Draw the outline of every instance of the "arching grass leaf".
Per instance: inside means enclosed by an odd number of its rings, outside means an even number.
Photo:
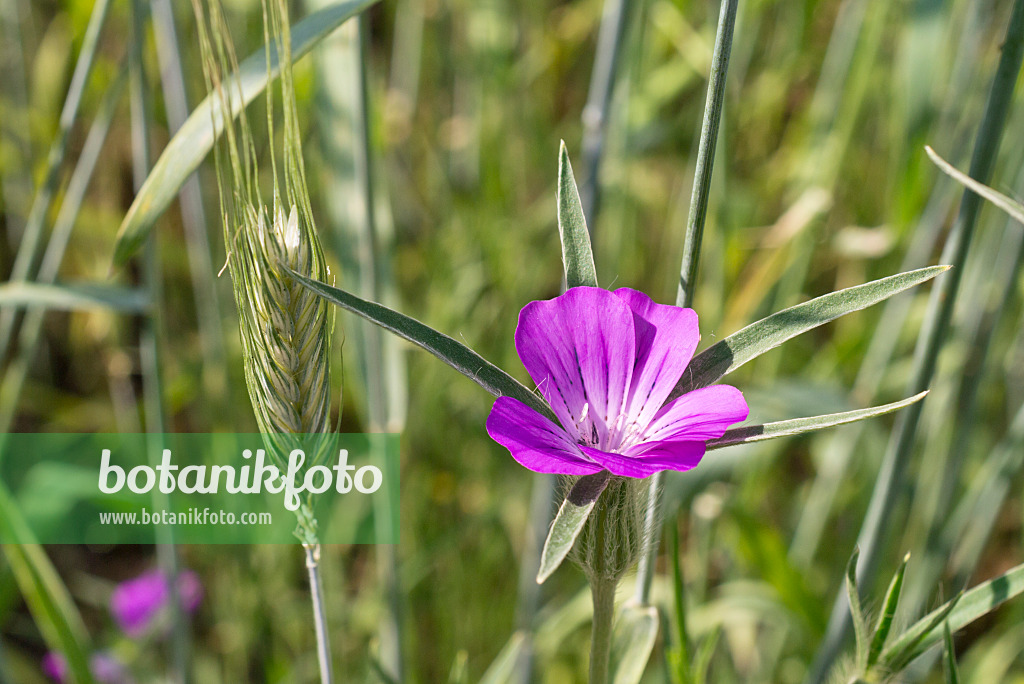
[[[114,266],[123,266],[144,242],[155,222],[177,195],[184,182],[197,168],[212,148],[215,138],[214,121],[220,129],[222,122],[219,99],[214,93],[200,103],[166,146],[134,200],[119,228],[115,246]],[[310,14],[292,28],[292,59],[297,60],[306,54],[345,21],[374,4],[378,0],[347,0]],[[266,88],[269,81],[265,48],[243,60],[237,74],[227,80],[225,87],[235,116]],[[281,69],[276,56],[271,54],[271,76],[277,77]]]

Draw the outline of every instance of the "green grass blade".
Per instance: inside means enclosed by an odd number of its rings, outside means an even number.
[[[199,171],[185,180],[180,193],[181,220],[188,257],[188,266],[191,277],[202,363],[203,384],[214,411],[227,410],[228,380],[224,332],[216,276],[207,228],[207,214],[203,206],[202,189]],[[151,4],[152,22],[161,89],[169,131],[178,131],[188,118],[188,99],[186,91],[183,65],[172,0],[154,0]]]
[[[891,276],[822,296],[776,313],[746,327],[703,351],[694,358],[672,395],[677,396],[711,384],[749,361],[798,335],[849,313],[863,309],[927,281],[947,270],[949,266],[933,266]]]
[[[711,634],[707,636],[700,646],[697,653],[694,666],[694,684],[707,684],[708,680],[708,672],[719,640],[722,632],[722,628],[720,624],[716,626]]]
[[[501,369],[487,361],[470,348],[416,320],[378,304],[364,300],[340,289],[305,277],[293,272],[293,276],[303,285],[325,299],[372,322],[426,350],[462,374],[474,381],[495,396],[512,396],[553,420],[557,420],[543,400]]]
[[[111,123],[127,77],[127,69],[123,68],[105,94],[87,135],[81,153],[70,178],[35,280],[37,284],[52,284],[56,278],[92,176],[108,135]],[[0,381],[0,461],[2,457],[3,434],[9,432],[16,412],[22,389],[37,351],[45,316],[45,310],[33,307],[28,309],[17,335],[17,351]]]
[[[890,583],[883,604],[882,610],[878,618],[867,657],[866,666],[869,670],[877,663],[889,634],[898,605],[905,574],[910,555],[908,552]]]
[[[909,656],[907,662],[939,642],[942,638],[939,627],[948,615],[949,628],[955,632],[994,610],[1007,601],[1024,593],[1024,563],[1001,575],[977,586],[933,611],[905,631],[882,655],[881,662],[886,664],[898,661],[896,657],[905,652]]]
[[[86,628],[62,581],[28,527],[5,485],[0,481],[0,543],[22,594],[49,648],[66,656],[72,680],[80,684],[91,684],[93,680],[89,665],[90,646]]]
[[[697,165],[688,217],[677,299],[677,306],[688,306],[692,304],[698,269],[704,227],[706,219],[718,133],[724,105],[725,89],[739,0],[724,0],[721,4],[718,25],[698,150]]]
[[[697,162],[688,214],[676,301],[676,306],[687,307],[692,306],[707,211],[719,127],[724,107],[725,88],[739,0],[722,0],[720,9],[698,149]],[[664,474],[659,472],[652,475],[647,504],[646,523],[648,527],[640,557],[635,594],[638,602],[644,605],[648,602],[660,537],[658,515],[664,484]]]
[[[611,679],[614,684],[639,684],[654,648],[659,630],[659,615],[656,607],[650,606],[629,605],[625,607],[618,617],[613,638]]]
[[[951,600],[925,617],[906,631],[884,652],[880,660],[886,671],[897,672],[903,669],[913,660],[938,642],[942,637],[939,629],[948,619],[952,620],[954,610],[960,601],[966,596],[961,592]],[[972,618],[980,617],[982,613]]]
[[[677,639],[676,647],[673,652],[676,661],[674,665],[676,669],[672,674],[680,684],[689,684],[693,681],[691,670],[691,648],[687,623],[686,596],[686,589],[681,566],[681,549],[679,539],[678,520],[673,520],[669,526],[671,543],[670,551],[671,559],[673,590],[673,617]]]
[[[199,166],[211,149],[215,140],[214,120],[220,128],[222,121],[219,98],[214,94],[204,99],[169,142],[133,201],[119,229],[115,246],[114,263],[119,268],[140,248],[158,218],[173,200],[186,180]],[[292,27],[292,58],[297,61],[346,20],[374,4],[378,0],[347,0],[311,14]],[[275,77],[281,72],[277,58],[271,58],[272,73],[268,76],[266,47],[244,60],[237,71],[224,85],[234,116],[266,89],[270,75]],[[240,92],[242,103],[237,101]]]
[[[93,8],[61,113],[56,135],[50,146],[43,180],[33,200],[9,280],[14,281],[30,280],[42,246],[46,221],[60,181],[60,173],[67,151],[70,132],[77,119],[84,90],[92,70],[100,33],[110,4],[109,0],[98,0]],[[7,350],[14,331],[14,311],[0,311],[0,350]]]
[[[707,450],[717,449],[735,445],[757,442],[795,435],[858,421],[894,412],[921,400],[926,396],[928,392],[922,392],[912,397],[880,406],[832,414],[774,422],[760,425],[748,426],[727,430],[722,438],[707,442]]]
[[[948,621],[943,623],[943,632],[945,651],[945,671],[947,684],[960,684],[960,678],[956,660],[956,654],[953,640]]]
[[[589,233],[580,198],[565,143],[560,143],[557,208],[558,225],[562,248],[562,256],[567,288],[582,286],[598,287],[598,283]]]
[[[610,108],[621,57],[630,5],[626,0],[606,0],[602,11],[587,99],[582,112],[583,133],[582,137],[583,181],[580,195],[584,213],[595,226],[600,205],[600,171],[602,158],[606,144]]]
[[[54,284],[14,282],[0,283],[0,306],[20,307],[37,306],[52,309],[76,311],[102,309],[125,313],[141,313],[149,310],[150,302],[146,293],[134,288],[96,284]]]
[[[537,576],[537,582],[542,583],[558,568],[567,556],[588,518],[596,502],[610,480],[610,475],[606,470],[602,472],[580,478],[574,486],[559,508],[545,542],[541,555],[541,561]]]
[[[844,581],[856,638],[856,649],[855,662],[859,672],[865,671],[868,652],[868,637],[866,629],[866,624],[860,601],[857,583],[856,572],[859,550],[855,549],[848,563],[846,568]]]
[[[926,146],[925,150],[932,161],[945,173],[975,193],[981,196],[1004,211],[1019,223],[1024,224],[1024,205],[961,172],[938,155],[930,146]]]
[[[521,654],[528,639],[528,635],[521,631],[516,631],[495,658],[479,680],[479,684],[509,684],[514,673]]]
[[[937,366],[939,354],[947,338],[966,261],[982,201],[979,195],[965,190],[953,229],[943,251],[942,261],[954,265],[953,271],[931,294],[928,311],[916,348],[910,391],[916,393],[929,388]],[[908,463],[915,441],[922,408],[919,403],[901,415],[883,458],[857,541],[862,551],[861,575],[866,584],[871,582],[888,529],[896,527],[890,519],[893,508],[899,500]],[[985,112],[977,131],[970,168],[970,176],[984,184],[991,177],[1024,56],[1024,0],[1014,0],[1000,59],[990,87]],[[839,652],[849,625],[844,604],[838,596],[834,602],[828,632],[810,670],[809,681],[821,681]]]

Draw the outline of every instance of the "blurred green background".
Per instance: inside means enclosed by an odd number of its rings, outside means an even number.
[[[590,219],[601,286],[640,288],[662,303],[674,301],[718,4],[683,0],[626,2],[612,90],[599,118],[585,116],[606,2],[387,0],[364,15],[361,34],[351,21],[295,68],[304,151],[318,227],[339,285],[386,303],[464,342],[526,383],[512,340],[520,307],[559,294],[562,273],[554,204],[558,142],[565,139],[582,186],[596,176],[599,191]],[[817,295],[937,261],[962,191],[929,163],[925,143],[965,170],[1011,9],[1009,0],[748,0],[740,5],[696,300],[704,347],[765,315]],[[525,618],[537,632],[533,682],[584,682],[589,606],[583,575],[567,565],[539,590],[539,612],[530,618],[518,576],[531,544],[531,498],[539,477],[521,468],[483,430],[492,397],[423,352],[377,338],[348,314],[337,314],[336,380],[342,429],[402,432],[401,545],[326,549],[323,564],[338,681],[381,681],[398,633],[405,682],[478,681]],[[14,431],[139,431],[155,417],[144,390],[158,389],[167,431],[253,431],[229,281],[216,275],[225,259],[212,163],[203,166],[191,196],[160,219],[151,253],[112,273],[114,235],[133,196],[131,121],[127,95],[119,98],[72,228],[57,280],[147,289],[159,302],[154,319],[107,310],[46,312],[37,345],[10,344],[0,405]],[[856,427],[710,454],[697,470],[670,476],[663,516],[681,531],[692,635],[698,640],[721,624],[711,682],[800,682],[818,645],[869,498],[893,420],[887,416]],[[907,623],[951,594],[1021,562],[1021,435],[1007,430],[1024,399],[1019,226],[989,206],[981,217],[955,319],[927,405],[903,501],[883,559],[883,583],[909,549]],[[190,630],[192,675],[197,682],[303,682],[316,677],[314,638],[301,554],[291,547],[181,547],[180,563],[199,572],[207,594]],[[928,287],[791,340],[728,378],[748,396],[752,423],[852,409],[903,398]],[[12,270],[93,9],[93,0],[3,0],[0,76],[1,272]],[[67,185],[119,72],[137,47],[141,50],[153,159],[178,124],[174,110],[194,106],[205,94],[190,4],[154,1],[137,34],[130,3],[113,3],[102,27],[93,70],[61,160],[43,240],[75,193]],[[166,640],[132,641],[116,633],[105,607],[111,588],[156,563],[153,548],[46,548],[82,615],[95,646],[114,649],[143,681],[169,681],[173,658]],[[957,637],[965,682],[1024,681],[1024,608],[1017,602]],[[38,662],[46,648],[7,562],[0,559],[0,682],[42,682]],[[1012,197],[1023,194],[1024,111],[1016,103],[991,184]],[[259,2],[225,0],[238,52],[246,56],[263,45]],[[662,646],[657,647],[643,681],[669,681]],[[952,531],[952,547],[924,547],[925,532],[933,525]],[[671,597],[663,551],[654,594],[667,605]],[[949,497],[940,493],[952,443],[956,472]],[[159,382],[147,376],[146,353],[159,351]],[[1002,497],[976,495],[995,481],[1005,484]],[[26,378],[20,392],[10,379],[20,363]],[[178,41],[169,34],[165,7],[172,10]],[[599,164],[583,150],[600,140]],[[965,378],[978,392],[965,406]],[[298,2],[292,21],[314,8]],[[170,64],[183,74],[181,98]],[[260,102],[249,120],[262,123]]]

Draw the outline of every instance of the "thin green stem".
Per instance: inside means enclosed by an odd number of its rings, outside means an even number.
[[[724,105],[725,88],[737,11],[739,0],[723,0],[721,7],[699,146],[696,170],[687,225],[676,305],[685,307],[692,305],[699,263],[702,239],[707,214],[717,138]]]
[[[321,684],[331,684],[333,680],[333,668],[330,647],[327,630],[326,613],[323,586],[320,571],[320,554],[321,548],[319,544],[303,544],[306,557],[306,564],[310,585],[310,592],[314,615],[314,620],[317,643],[317,650]]]
[[[180,196],[181,214],[192,284],[203,364],[203,380],[206,391],[223,409],[227,396],[227,367],[222,320],[214,275],[216,270],[212,262],[206,215],[203,204],[198,170],[182,186]],[[157,57],[160,67],[160,78],[169,128],[173,131],[179,130],[187,120],[189,111],[180,51],[171,0],[152,0],[152,19]]]
[[[146,98],[147,87],[142,55],[146,9],[140,0],[132,2],[133,36],[129,61],[130,83],[131,135],[134,183],[136,191],[142,186],[150,169],[149,132],[149,114]],[[156,454],[162,452],[165,427],[159,341],[161,337],[159,314],[161,307],[155,305],[142,320],[139,344],[140,362],[142,371],[146,429],[148,436],[150,465],[155,466]],[[171,613],[172,619],[171,642],[174,681],[183,684],[189,681],[189,636],[177,588],[179,566],[173,528],[169,526],[158,527],[156,552],[158,565],[172,588]],[[142,285],[150,302],[160,302],[162,287],[158,246],[155,235],[151,235],[145,247]],[[167,494],[153,490],[154,507],[169,509]]]
[[[614,612],[615,589],[617,584],[614,580],[603,578],[595,578],[590,581],[594,608],[593,612],[589,684],[609,684],[610,658]]]
[[[583,133],[582,147],[583,163],[583,181],[579,189],[582,207],[593,239],[599,203],[599,171],[605,143],[608,117],[628,14],[628,3],[624,0],[605,0],[587,101],[582,113]]]
[[[910,391],[914,394],[927,389],[933,378],[939,354],[948,331],[974,229],[983,200],[973,192],[965,191],[954,227],[940,261],[955,266],[933,289],[927,316],[915,353],[914,371]],[[870,586],[884,541],[885,531],[896,526],[889,519],[900,492],[924,402],[918,402],[899,415],[895,429],[881,466],[857,543],[861,551],[858,574],[862,588]],[[1024,0],[1016,0],[1013,6],[1001,57],[990,91],[985,113],[977,134],[969,176],[986,184],[992,172],[1024,54]],[[813,664],[807,682],[820,682],[824,680],[850,628],[848,602],[841,591],[835,601],[825,638]]]
[[[692,305],[704,227],[706,219],[718,132],[724,105],[725,87],[739,0],[722,0],[698,152],[698,157],[685,238],[676,306],[687,307]],[[644,542],[637,579],[636,599],[642,606],[648,603],[659,539],[658,513],[662,497],[663,473],[657,473],[651,477],[646,514],[646,536]]]

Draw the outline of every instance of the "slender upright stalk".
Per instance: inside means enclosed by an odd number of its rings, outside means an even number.
[[[916,393],[927,389],[933,378],[939,354],[948,331],[976,221],[983,199],[969,190],[964,192],[956,222],[942,255],[942,262],[955,266],[933,289],[927,316],[915,353],[914,371],[910,391]],[[884,541],[884,532],[893,526],[889,519],[900,492],[924,402],[918,402],[899,414],[895,429],[882,463],[857,543],[861,551],[858,567],[859,586],[870,586]],[[1000,60],[990,91],[984,116],[978,130],[970,167],[970,176],[985,184],[991,176],[1024,53],[1024,0],[1015,0]],[[844,591],[840,591],[835,601],[825,637],[810,671],[807,682],[820,682],[824,680],[850,628],[849,607]]]
[[[222,322],[214,275],[216,271],[212,263],[206,216],[203,206],[198,170],[183,185],[180,193],[181,215],[193,288],[203,365],[204,389],[223,408],[227,393],[226,353],[224,348]],[[180,128],[187,119],[189,111],[173,8],[170,0],[151,0],[152,20],[162,88],[169,127],[172,132]]]
[[[599,202],[600,182],[600,165],[605,143],[608,117],[628,14],[628,0],[606,0],[604,6],[586,104],[582,112],[583,134],[582,144],[583,166],[583,181],[579,189],[581,202],[593,240]]]
[[[317,650],[321,684],[331,684],[333,680],[333,671],[330,647],[327,630],[325,603],[322,580],[320,574],[320,554],[321,548],[319,544],[303,544],[306,558],[306,564],[309,580],[317,643]]]
[[[593,611],[589,684],[607,684],[610,680],[610,657],[613,627],[615,590],[617,585],[617,581],[604,578],[595,578],[590,581],[593,603]]]
[[[129,61],[130,79],[131,134],[134,184],[136,191],[142,186],[150,168],[149,135],[149,114],[146,99],[147,89],[142,57],[145,11],[141,0],[134,0],[132,4],[133,38]],[[142,374],[146,430],[148,434],[150,466],[155,466],[156,453],[161,453],[163,447],[164,417],[159,345],[160,335],[159,306],[153,306],[142,321],[139,345]],[[171,587],[171,614],[172,618],[171,643],[174,681],[183,684],[188,681],[189,641],[178,591],[178,562],[172,526],[158,526],[156,532],[156,551],[158,565]],[[142,286],[153,303],[160,300],[162,283],[156,234],[151,234],[145,248]],[[153,490],[154,503],[161,508],[169,508],[166,494]]]
[[[342,264],[342,276],[348,288],[373,301],[382,302],[388,299],[390,281],[386,258],[388,241],[387,218],[376,211],[377,199],[371,126],[372,116],[368,77],[366,17],[361,17],[342,26],[319,50],[317,56],[321,76],[317,101],[321,136],[327,165],[326,180],[329,190],[326,198],[336,253]],[[361,378],[366,394],[366,424],[369,431],[375,433],[400,430],[404,421],[404,377],[397,381],[403,385],[396,387],[392,373],[403,374],[404,366],[394,338],[382,335],[378,327],[358,320],[356,342]],[[401,593],[398,581],[396,545],[380,545],[375,549],[378,577],[388,605],[380,624],[380,665],[387,675],[398,681],[402,680]],[[383,528],[390,527],[390,509],[383,498],[373,512],[376,524]]]
[[[722,0],[698,153],[697,164],[687,225],[676,305],[684,307],[691,306],[696,282],[703,231],[706,218],[718,131],[723,109],[726,79],[739,0]],[[657,473],[651,477],[647,508],[647,534],[641,557],[637,580],[636,599],[642,605],[648,602],[660,535],[657,521],[663,486],[663,473]]]

